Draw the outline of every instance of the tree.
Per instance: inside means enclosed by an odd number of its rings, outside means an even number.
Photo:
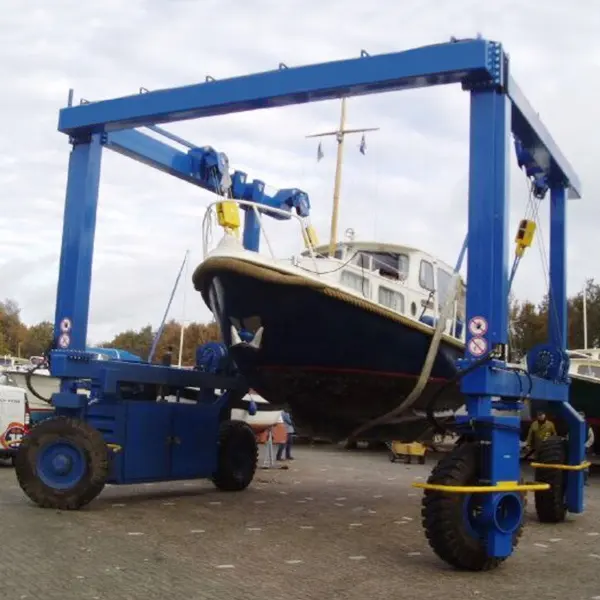
[[[0,328],[0,356],[2,355],[6,355],[11,354],[9,350],[8,345],[4,336],[4,332]]]
[[[550,306],[549,297],[547,293],[537,306],[528,301],[521,302],[515,301],[511,304],[511,321],[513,336],[513,347],[521,355],[535,345],[547,341],[548,322],[552,322],[557,316],[554,308]],[[584,348],[583,303],[583,290],[567,300],[567,337],[566,344],[568,349],[580,349]],[[600,286],[591,279],[586,282],[586,307],[587,317],[588,347],[600,347]]]
[[[216,323],[203,324],[192,322],[185,327],[182,357],[182,365],[190,366],[195,364],[196,346],[212,341],[222,341],[219,329]],[[153,341],[157,333],[148,325],[139,331],[129,330],[119,334],[112,341],[101,343],[102,347],[126,350],[140,356],[145,360],[149,357]],[[173,362],[177,363],[179,359],[178,355],[180,342],[181,324],[172,319],[165,324],[154,355],[153,362],[160,362],[170,345],[173,349]]]
[[[18,305],[14,300],[8,299],[0,303],[0,333],[7,354],[20,355],[21,345],[26,337],[27,327],[21,322],[20,313],[20,309]]]
[[[24,356],[39,356],[44,354],[48,351],[53,339],[53,324],[47,321],[43,321],[28,328],[22,345],[22,351]]]
[[[112,341],[101,343],[100,346],[107,348],[116,348],[130,352],[139,356],[145,359],[149,356],[153,338],[152,326],[148,325],[138,331],[128,330],[118,334]]]
[[[540,312],[539,308],[529,301],[525,301],[521,303],[515,301],[510,311],[512,335],[512,346],[517,356],[522,356],[530,349],[537,344],[546,340],[546,324],[545,315]]]

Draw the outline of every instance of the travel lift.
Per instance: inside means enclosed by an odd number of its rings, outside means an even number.
[[[468,230],[467,350],[461,364],[461,385],[468,409],[462,443],[436,466],[424,487],[423,522],[431,547],[442,559],[459,568],[482,570],[496,566],[511,554],[521,533],[526,491],[536,491],[536,507],[540,520],[556,522],[583,510],[584,423],[569,403],[568,357],[565,351],[567,318],[566,303],[565,217],[567,197],[580,198],[580,181],[509,74],[509,59],[500,43],[479,38],[457,40],[374,57],[363,50],[358,58],[293,68],[280,64],[277,70],[222,80],[207,77],[205,83],[154,91],[140,90],[140,94],[73,106],[71,90],[68,106],[60,111],[58,130],[69,136],[71,144],[55,322],[55,348],[50,355],[51,374],[61,378],[60,392],[51,398],[57,415],[35,427],[23,442],[15,469],[24,492],[41,507],[78,508],[93,500],[107,482],[119,484],[205,477],[212,478],[220,489],[232,490],[246,488],[254,474],[257,460],[255,439],[248,427],[230,420],[230,408],[248,389],[241,376],[120,361],[95,361],[85,352],[93,249],[102,149],[109,148],[221,196],[256,202],[268,216],[270,206],[308,216],[310,206],[307,194],[294,188],[267,195],[263,183],[237,171],[230,175],[227,157],[209,147],[196,147],[156,126],[161,123],[389,91],[457,83],[470,93],[470,165]],[[508,364],[508,161],[511,130],[518,145],[519,160],[541,197],[549,190],[551,231],[549,343],[529,352],[527,371],[513,370]],[[524,397],[552,404],[569,425],[568,441],[548,439],[539,451],[535,484],[520,484],[518,410]],[[196,405],[156,402],[158,385],[175,392],[190,387],[200,388]],[[246,209],[243,238],[246,249],[258,250],[260,224],[254,211]],[[134,128],[146,127],[188,147],[185,153]],[[79,378],[91,381],[89,398],[75,393]],[[497,416],[496,407],[513,412],[515,416]]]

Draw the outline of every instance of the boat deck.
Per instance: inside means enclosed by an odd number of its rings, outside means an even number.
[[[287,471],[260,471],[252,487],[243,494],[220,494],[207,482],[144,485],[125,488],[110,487],[85,510],[73,513],[43,510],[31,505],[17,486],[12,468],[0,468],[0,526],[4,542],[0,550],[3,598],[55,600],[148,600],[169,598],[246,600],[349,599],[389,598],[463,600],[467,598],[489,599],[517,596],[522,600],[560,597],[575,600],[600,599],[600,477],[592,478],[587,493],[587,512],[558,526],[542,526],[534,520],[532,506],[522,543],[513,557],[501,569],[487,574],[456,573],[431,553],[419,523],[420,493],[409,486],[412,481],[427,477],[434,461],[424,466],[389,462],[386,453],[363,450],[347,452],[327,447],[296,447],[296,459]]]

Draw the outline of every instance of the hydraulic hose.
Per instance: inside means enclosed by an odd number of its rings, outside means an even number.
[[[25,381],[27,388],[32,394],[32,395],[46,403],[51,404],[51,398],[45,398],[35,390],[32,384],[31,379],[33,373],[44,366],[47,366],[46,363],[41,363],[36,365],[32,368],[27,370],[25,374]]]
[[[376,426],[385,424],[401,413],[410,409],[421,396],[431,374],[437,355],[442,336],[447,322],[451,315],[460,286],[460,270],[468,244],[468,236],[466,236],[458,258],[448,290],[448,297],[437,322],[427,354],[419,377],[412,391],[397,407],[387,413],[364,424],[352,432],[347,441],[354,441],[358,435]]]

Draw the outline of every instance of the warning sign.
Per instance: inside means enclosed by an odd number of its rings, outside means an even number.
[[[468,325],[469,332],[474,336],[482,336],[486,334],[488,330],[488,325],[487,321],[484,317],[480,316],[476,316],[471,318]]]
[[[65,318],[61,320],[60,324],[60,328],[61,332],[66,333],[67,333],[71,330],[72,326],[71,320],[69,318]]]
[[[484,355],[487,351],[488,347],[488,343],[486,339],[482,337],[474,337],[469,340],[468,344],[468,348],[469,352],[472,356],[479,357]]]

